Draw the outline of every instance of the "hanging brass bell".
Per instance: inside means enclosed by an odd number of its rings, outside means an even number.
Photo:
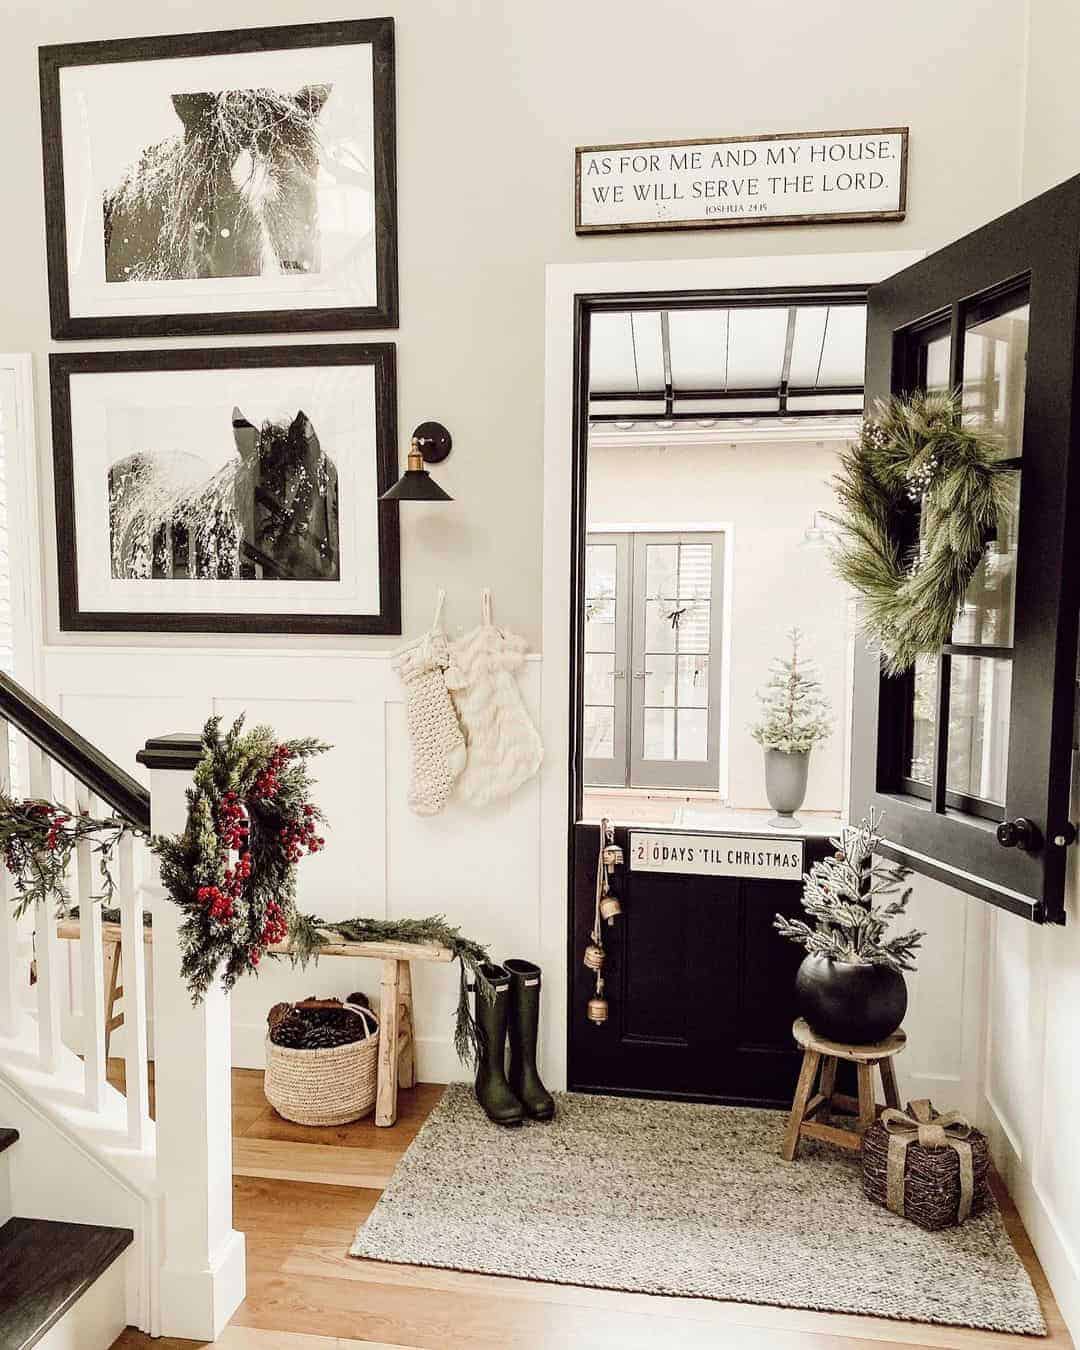
[[[609,1012],[608,1001],[602,997],[595,997],[589,1000],[587,1011],[588,1020],[597,1025],[605,1023],[608,1019]]]
[[[613,925],[616,918],[622,913],[621,904],[615,895],[608,893],[601,898],[599,906],[599,912],[602,919],[606,920],[609,925]]]
[[[603,850],[603,861],[606,868],[613,868],[622,866],[624,862],[624,856],[622,848],[618,845],[614,843],[608,843]]]
[[[586,968],[595,971],[601,970],[606,958],[606,954],[602,946],[591,942],[585,949],[583,961]]]

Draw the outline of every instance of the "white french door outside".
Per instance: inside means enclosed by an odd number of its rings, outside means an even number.
[[[589,534],[586,547],[585,692],[585,782],[591,786],[717,790],[719,784],[723,535],[718,533]]]
[[[631,588],[631,534],[611,534],[589,535],[586,550],[584,670],[583,674],[585,782],[590,786],[627,786],[628,709],[628,682]]]

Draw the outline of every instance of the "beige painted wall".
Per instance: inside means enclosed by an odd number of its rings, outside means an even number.
[[[994,1139],[996,1160],[1005,1173],[1075,1338],[1080,1336],[1080,1144],[1063,1123],[1080,1115],[1080,1077],[1077,1073],[1076,1029],[1080,1013],[1080,850],[1072,848],[1067,889],[1067,927],[1037,928],[999,910],[991,916],[987,976],[987,1021],[983,1121]],[[1073,0],[1030,0],[1030,22],[1021,195],[1027,199],[1080,171],[1080,94],[1075,75],[1080,42],[1080,9]],[[1075,780],[1071,819],[1080,820],[1079,782]]]
[[[731,524],[731,592],[727,694],[729,710],[729,802],[737,808],[765,808],[763,754],[748,732],[760,709],[754,692],[766,682],[772,657],[787,653],[786,631],[796,622],[805,632],[805,654],[816,660],[836,719],[834,735],[812,752],[806,809],[840,810],[847,743],[844,726],[848,609],[847,591],[834,577],[823,551],[799,548],[813,512],[831,506],[829,480],[836,468],[838,445],[826,442],[726,443],[710,445],[633,446],[589,449],[588,519],[591,525],[638,523],[669,528],[684,522]]]
[[[36,353],[43,459],[49,460],[46,353],[49,349],[35,48],[37,44],[394,13],[397,21],[401,328],[379,336],[399,342],[400,424],[405,435],[422,418],[439,418],[453,430],[457,448],[439,476],[457,500],[452,506],[404,508],[404,604],[408,631],[426,622],[437,581],[449,585],[449,623],[473,622],[480,585],[495,583],[498,614],[539,646],[544,263],[549,261],[648,258],[935,247],[998,214],[1014,201],[1023,54],[1023,6],[1013,0],[910,0],[902,5],[860,5],[851,0],[820,0],[813,7],[775,0],[740,6],[673,0],[662,7],[616,0],[349,0],[158,0],[6,0],[0,54],[0,122],[4,127],[4,246],[0,254],[0,349]],[[571,213],[572,147],[578,143],[894,124],[911,126],[909,216],[903,223],[574,238]],[[56,630],[50,506],[46,515],[49,629]],[[370,646],[375,639],[347,639],[325,645]]]
[[[1076,83],[1077,58],[1080,53],[1080,6],[1072,0],[1029,0],[1028,65],[1023,129],[1022,196],[1027,200],[1080,171],[1080,96]]]

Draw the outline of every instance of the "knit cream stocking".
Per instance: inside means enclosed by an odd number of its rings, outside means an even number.
[[[466,745],[448,690],[456,681],[447,640],[440,626],[443,594],[440,590],[433,627],[425,636],[397,654],[393,664],[406,690],[406,715],[412,753],[411,776],[407,799],[411,809],[419,815],[434,815],[442,810],[466,762]]]

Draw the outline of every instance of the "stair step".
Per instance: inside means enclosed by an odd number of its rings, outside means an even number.
[[[19,1134],[17,1130],[9,1128],[0,1128],[0,1153],[2,1153],[19,1139]]]
[[[134,1240],[132,1230],[126,1229],[15,1217],[0,1227],[0,1345],[6,1350],[30,1350]]]

